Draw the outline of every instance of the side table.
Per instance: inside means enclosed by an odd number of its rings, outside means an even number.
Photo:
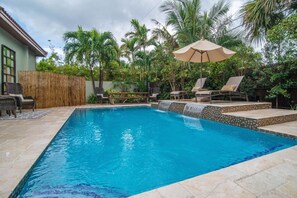
[[[1,110],[5,110],[9,115],[10,117],[11,113],[16,117],[17,104],[15,98],[11,96],[8,96],[0,95],[0,117],[1,115]]]

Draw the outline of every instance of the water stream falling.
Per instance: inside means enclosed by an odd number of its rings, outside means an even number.
[[[195,117],[200,117],[202,116],[202,112],[203,110],[207,105],[192,103],[187,103],[184,108],[183,113],[183,115]]]
[[[172,101],[160,101],[158,107],[159,110],[168,111],[169,108],[172,103]]]

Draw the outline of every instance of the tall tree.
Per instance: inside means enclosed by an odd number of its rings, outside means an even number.
[[[125,36],[131,39],[136,39],[137,47],[137,48],[142,50],[142,58],[145,62],[144,65],[145,71],[147,71],[150,69],[149,59],[148,55],[147,48],[148,47],[154,44],[155,40],[155,38],[153,37],[149,38],[149,33],[150,29],[148,29],[145,25],[141,25],[138,20],[132,18],[131,23],[133,30],[129,32],[126,33]],[[146,75],[146,79],[147,89],[148,91],[149,89],[148,75]],[[147,72],[145,73],[147,74],[149,73]]]
[[[232,22],[228,20],[227,13],[229,10],[229,4],[222,0],[213,5],[208,12],[201,12],[201,4],[200,0],[166,0],[161,6],[161,11],[166,14],[166,26],[171,26],[177,35],[177,40],[181,47],[191,43],[203,38],[209,39],[213,41],[215,38],[218,39],[218,35],[222,35],[223,34],[217,34],[221,29],[223,23],[225,27]],[[223,35],[224,35],[231,32],[225,31]]]
[[[240,10],[244,26],[247,32],[246,37],[251,41],[259,42],[263,40],[268,30],[279,23],[285,18],[297,10],[297,0],[250,0],[242,6],[241,10]]]
[[[120,48],[121,50],[121,54],[126,58],[127,58],[130,63],[133,63],[135,59],[135,53],[136,53],[138,49],[137,44],[137,38],[122,38],[121,40],[123,44],[122,44]]]
[[[117,58],[118,48],[117,44],[113,36],[110,32],[105,32],[101,33],[94,29],[90,31],[84,31],[80,25],[76,31],[70,32],[66,32],[64,35],[64,39],[66,43],[64,47],[65,54],[66,54],[65,58],[66,62],[75,62],[80,64],[85,65],[89,68],[94,94],[95,92],[95,82],[94,75],[93,71],[94,67],[99,65],[100,68],[99,73],[99,89],[101,89],[102,91],[103,73],[102,68],[104,63],[106,64],[113,59]]]
[[[100,33],[93,29],[90,33],[91,34],[94,46],[96,55],[98,57],[99,67],[99,91],[102,92],[103,90],[103,66],[107,66],[112,60],[118,60],[119,56],[119,49],[116,41],[111,32],[106,32]]]
[[[82,27],[80,26],[79,25],[77,31],[73,31],[64,33],[64,40],[66,43],[64,47],[65,55],[65,60],[67,63],[74,62],[80,64],[89,68],[94,94],[95,92],[95,82],[93,70],[94,67],[98,61],[97,50],[94,44],[94,42],[91,35],[89,31],[84,31]]]

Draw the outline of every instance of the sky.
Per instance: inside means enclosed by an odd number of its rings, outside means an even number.
[[[160,5],[166,0],[0,0],[0,4],[19,25],[44,49],[49,52],[49,40],[51,41],[51,45],[54,46],[56,52],[61,56],[63,56],[63,49],[64,43],[63,38],[63,34],[68,31],[75,31],[79,25],[83,27],[83,29],[88,30],[95,27],[99,32],[108,31],[112,32],[119,44],[125,33],[131,30],[130,20],[135,18],[152,30],[154,26],[150,19],[155,19],[164,24],[165,16],[159,9]],[[236,14],[242,4],[246,0],[228,0],[231,5],[230,14]],[[218,0],[201,0],[202,10],[207,10]]]

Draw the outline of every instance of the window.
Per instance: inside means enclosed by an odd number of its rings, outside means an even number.
[[[16,81],[16,63],[15,52],[9,48],[3,45],[2,46],[2,94],[5,94],[6,92],[4,84],[6,82],[11,82],[15,83]]]

